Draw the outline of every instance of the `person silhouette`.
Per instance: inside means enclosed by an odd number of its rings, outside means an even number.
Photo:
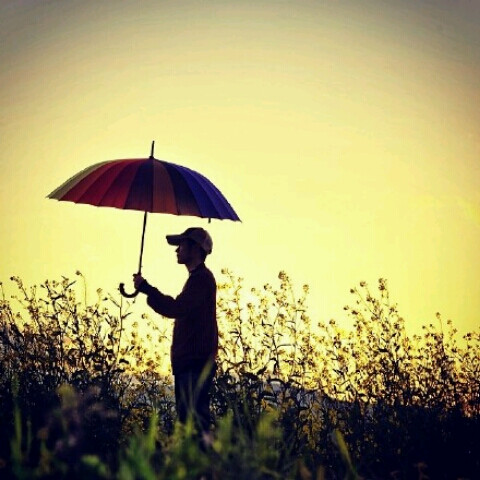
[[[168,244],[176,246],[177,263],[186,265],[189,276],[180,294],[175,298],[164,294],[150,284],[139,274],[133,274],[135,288],[147,296],[147,304],[156,312],[164,316],[175,319],[171,349],[171,364],[174,378],[176,409],[179,422],[186,423],[189,414],[192,414],[197,429],[206,443],[210,440],[210,425],[212,421],[210,411],[210,392],[216,368],[216,359],[218,348],[218,329],[216,317],[216,282],[213,274],[205,265],[206,257],[212,252],[213,242],[207,231],[196,227],[177,235],[166,235]]]

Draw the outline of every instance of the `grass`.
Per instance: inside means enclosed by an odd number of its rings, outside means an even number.
[[[96,302],[88,305],[78,283],[67,278],[27,288],[19,278],[12,279],[18,293],[8,299],[3,289],[0,304],[0,472],[1,478],[51,478],[164,479],[189,478],[249,479],[438,478],[477,478],[480,471],[480,448],[476,440],[480,419],[480,332],[468,332],[460,346],[453,323],[437,316],[437,325],[425,325],[422,334],[408,336],[397,306],[391,301],[386,280],[380,279],[374,291],[364,281],[351,290],[353,303],[345,308],[351,319],[351,328],[344,332],[334,320],[313,323],[308,314],[308,286],[297,291],[288,276],[281,271],[275,285],[267,284],[244,291],[243,281],[225,269],[219,288],[218,315],[221,338],[217,375],[213,386],[212,409],[216,419],[213,446],[203,449],[191,424],[177,425],[171,389],[171,376],[157,367],[167,362],[171,333],[166,322],[148,316],[135,320],[123,299],[104,294],[99,288]],[[148,350],[136,327],[141,320],[155,348]]]

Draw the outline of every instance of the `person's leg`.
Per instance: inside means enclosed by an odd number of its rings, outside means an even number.
[[[200,372],[196,380],[195,409],[195,413],[200,431],[207,433],[209,432],[211,423],[210,400],[210,393],[216,369],[216,364],[207,366],[208,370]]]
[[[210,391],[215,373],[216,369],[216,363],[210,365],[201,371],[189,371],[175,376],[175,393],[177,414],[180,422],[185,423],[190,412],[193,416],[194,420],[200,432],[209,432],[211,420],[210,409]]]
[[[192,396],[191,375],[189,371],[185,373],[175,375],[175,396],[177,416],[179,421],[185,425],[187,419],[188,413],[191,408],[192,402]]]

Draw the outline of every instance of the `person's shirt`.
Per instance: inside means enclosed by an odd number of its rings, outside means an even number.
[[[216,318],[216,283],[212,272],[202,263],[192,271],[180,294],[175,298],[164,294],[144,281],[140,286],[139,290],[147,295],[147,303],[156,312],[166,317],[175,319],[171,352],[171,358],[173,374],[178,374],[191,370],[202,370],[206,363],[215,359],[218,348],[218,330]]]

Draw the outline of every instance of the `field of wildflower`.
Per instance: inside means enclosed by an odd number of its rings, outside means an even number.
[[[439,314],[435,324],[424,326],[421,334],[407,335],[404,321],[390,295],[386,279],[380,279],[374,287],[361,282],[351,290],[351,302],[345,308],[352,325],[342,329],[336,321],[313,321],[308,314],[308,285],[297,289],[284,271],[272,284],[245,288],[243,280],[224,269],[218,291],[218,319],[221,336],[217,371],[211,404],[215,419],[213,445],[202,449],[192,423],[177,424],[168,355],[172,328],[171,322],[149,313],[137,318],[123,297],[98,290],[94,302],[87,302],[85,280],[79,271],[72,279],[49,280],[38,286],[27,286],[15,276],[0,291],[0,476],[4,479],[301,479],[480,479],[480,331],[471,332],[460,338],[451,321],[444,321]]]

